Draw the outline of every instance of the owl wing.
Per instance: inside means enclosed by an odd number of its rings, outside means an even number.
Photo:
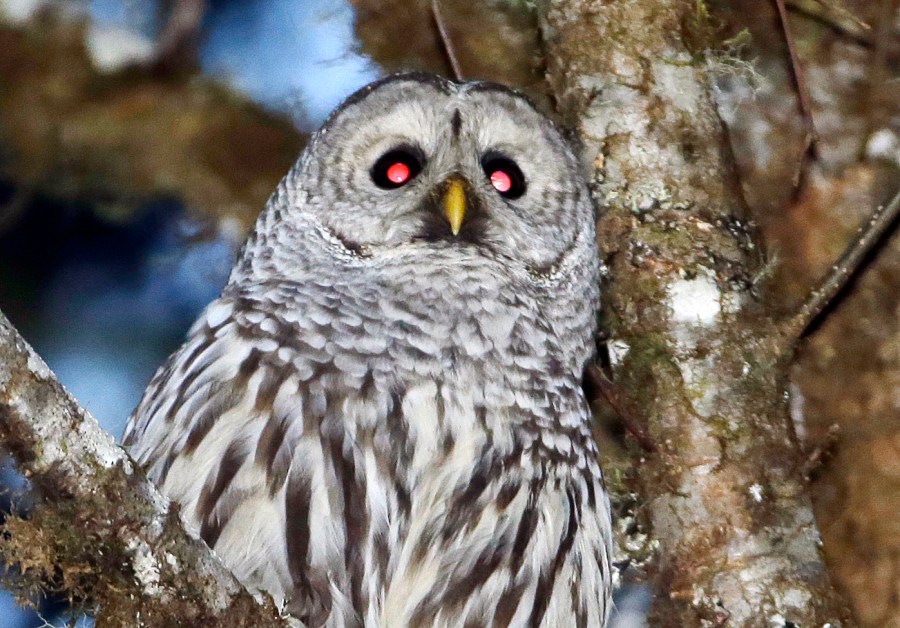
[[[127,425],[123,443],[167,497],[179,505],[184,522],[216,552],[246,586],[265,591],[308,626],[321,625],[330,613],[333,602],[330,584],[306,563],[309,548],[293,546],[310,543],[309,530],[296,529],[310,520],[311,483],[324,481],[308,473],[323,455],[318,432],[307,434],[312,397],[300,390],[316,357],[325,363],[324,344],[308,338],[317,348],[305,346],[307,361],[291,362],[292,350],[279,346],[265,317],[238,298],[224,296],[211,304],[190,331],[186,342],[155,375]],[[302,454],[308,464],[305,473],[291,470],[295,452]]]

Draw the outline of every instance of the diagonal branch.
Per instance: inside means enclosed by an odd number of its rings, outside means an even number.
[[[453,45],[440,8],[440,0],[432,0],[431,8],[434,20],[437,27],[441,42],[455,79],[457,81],[463,81],[463,74]]]
[[[816,0],[785,0],[786,7],[792,13],[820,23],[839,35],[865,48],[875,48],[877,44],[877,36],[870,25],[855,17],[852,13],[832,4],[824,4]],[[895,28],[890,28],[890,21],[887,26],[892,36],[884,43],[886,57],[891,60],[896,60],[900,54],[900,32]]]
[[[657,448],[651,437],[641,425],[638,414],[634,408],[634,403],[625,396],[620,388],[604,374],[596,364],[590,364],[585,368],[584,381],[586,387],[591,389],[588,399],[593,401],[602,398],[619,416],[626,430],[646,453],[655,453]]]
[[[870,45],[866,35],[871,30],[871,26],[846,9],[833,3],[826,3],[819,0],[785,0],[786,7],[791,11],[818,21],[834,30],[852,38],[863,45]]]
[[[185,532],[177,515],[109,434],[72,398],[41,359],[0,312],[0,438],[26,476],[44,497],[26,520],[9,516],[4,526],[0,548],[7,565],[19,568],[18,590],[31,591],[46,589],[47,583],[94,610],[104,625],[168,626],[195,623],[206,626],[287,626],[268,599],[259,604],[203,543]]]
[[[895,224],[900,214],[900,190],[888,204],[877,209],[865,224],[860,227],[855,238],[847,247],[841,256],[831,267],[828,273],[818,286],[810,292],[805,301],[793,316],[782,325],[784,336],[792,347],[818,323],[822,315],[849,284],[864,265],[865,260]]]

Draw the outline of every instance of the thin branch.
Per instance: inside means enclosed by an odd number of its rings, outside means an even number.
[[[839,35],[848,39],[854,43],[866,48],[874,48],[876,44],[876,37],[872,33],[872,27],[845,11],[834,13],[828,9],[829,5],[823,5],[816,0],[786,0],[786,5],[789,11],[817,22],[829,28]],[[891,36],[886,43],[886,57],[892,62],[900,58],[900,31],[892,29]]]
[[[788,10],[816,21],[847,37],[859,44],[867,47],[872,46],[871,26],[845,11],[835,15],[828,5],[824,5],[816,0],[785,0],[785,4]]]
[[[806,173],[810,163],[818,160],[818,151],[817,147],[818,137],[812,116],[811,101],[804,73],[801,67],[794,40],[788,21],[784,0],[775,0],[782,29],[789,53],[791,70],[798,98],[798,105],[805,129],[804,148],[794,176],[793,182],[795,194],[804,187]]]
[[[57,582],[72,597],[90,602],[107,625],[177,625],[286,627],[269,600],[259,605],[203,542],[186,534],[177,515],[109,434],[69,395],[43,361],[0,312],[0,441],[43,498],[27,520],[7,516],[0,541],[7,568],[17,568],[23,591],[39,589],[48,581]]]
[[[826,24],[835,28],[846,29],[851,28],[858,33],[863,33],[871,30],[872,26],[845,8],[837,4],[820,0],[785,0],[786,7],[812,18],[819,20]]]
[[[888,204],[877,209],[866,223],[860,227],[856,236],[819,285],[808,296],[797,312],[781,326],[792,348],[796,342],[816,326],[827,307],[832,304],[859,271],[870,252],[881,242],[883,237],[894,227],[900,213],[900,190]]]
[[[440,37],[443,49],[447,57],[456,81],[464,81],[460,65],[456,56],[454,48],[440,10],[440,0],[432,0],[432,12]]]

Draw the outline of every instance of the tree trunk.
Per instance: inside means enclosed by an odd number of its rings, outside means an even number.
[[[609,269],[603,299],[612,370],[618,385],[646,423],[657,452],[635,461],[631,474],[653,542],[656,593],[651,617],[654,626],[838,626],[846,617],[844,605],[831,586],[819,550],[820,540],[802,473],[803,455],[787,416],[786,391],[789,339],[752,287],[762,259],[746,217],[727,142],[711,96],[711,58],[703,48],[707,24],[704,4],[686,0],[595,2],[587,0],[557,0],[541,4],[541,25],[547,51],[549,81],[561,113],[579,132],[595,198],[603,213],[598,222],[599,243]]]

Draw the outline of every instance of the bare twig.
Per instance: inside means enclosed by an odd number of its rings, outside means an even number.
[[[847,37],[864,46],[872,46],[871,26],[845,11],[836,14],[829,7],[816,0],[785,0],[785,4],[788,10],[816,21]]]
[[[805,129],[804,148],[796,169],[793,181],[795,195],[804,187],[806,173],[810,163],[818,160],[818,151],[817,146],[818,136],[812,116],[811,107],[811,101],[805,80],[805,76],[800,63],[795,44],[788,22],[784,0],[775,0],[786,44],[788,48],[790,59],[790,65],[798,99],[798,105]]]
[[[821,0],[785,0],[786,7],[813,18],[821,20],[825,23],[844,29],[852,27],[856,32],[866,32],[871,30],[871,25],[856,16],[851,12],[838,4]]]
[[[872,33],[872,27],[855,17],[847,11],[835,12],[828,9],[832,5],[824,5],[816,0],[786,0],[786,5],[789,11],[815,21],[831,29],[836,33],[865,48],[874,48],[876,44],[875,37]],[[893,29],[890,37],[886,43],[886,57],[892,61],[900,58],[900,31]]]
[[[29,519],[7,518],[0,538],[7,567],[17,568],[25,589],[39,588],[48,577],[76,587],[66,593],[96,605],[106,625],[287,626],[269,602],[259,605],[203,542],[186,534],[177,515],[111,437],[69,395],[41,359],[0,312],[0,441],[16,460],[19,468],[45,497]]]
[[[455,80],[460,81],[464,80],[460,65],[456,56],[454,48],[440,10],[440,0],[432,0],[432,11],[444,51],[451,67]]]
[[[652,438],[641,425],[636,414],[632,409],[632,405],[624,399],[621,389],[604,375],[598,366],[590,363],[585,370],[584,377],[590,388],[599,394],[619,416],[627,432],[632,435],[643,450],[648,453],[653,453],[657,450]]]
[[[851,11],[846,8],[842,3],[842,0],[814,0],[819,4],[835,15],[847,20],[855,24],[859,27],[865,30],[870,30],[871,26],[866,22],[858,17]]]
[[[831,305],[860,269],[868,255],[893,226],[900,214],[900,192],[898,192],[888,204],[877,209],[866,223],[860,227],[856,236],[819,285],[812,291],[796,313],[783,324],[785,336],[794,348],[797,341],[815,327],[826,308]]]

